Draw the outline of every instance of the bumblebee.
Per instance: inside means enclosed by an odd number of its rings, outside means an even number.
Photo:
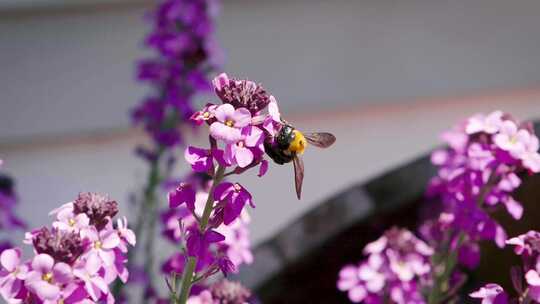
[[[304,176],[304,165],[301,156],[308,145],[308,143],[320,148],[329,148],[336,140],[335,136],[329,133],[324,132],[310,133],[303,133],[288,123],[284,123],[276,137],[274,142],[265,142],[265,150],[267,155],[276,163],[281,165],[288,163],[293,162],[295,177],[295,186],[298,199],[301,198],[302,185]]]

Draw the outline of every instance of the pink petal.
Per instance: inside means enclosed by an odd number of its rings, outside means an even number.
[[[13,272],[17,267],[20,263],[21,252],[19,248],[14,248],[16,249],[10,249],[4,250],[0,256],[0,264],[9,272]]]
[[[235,149],[235,157],[239,167],[244,168],[251,164],[252,160],[253,162],[254,157],[253,153],[247,148],[243,148],[237,147]]]
[[[43,300],[55,300],[59,297],[60,293],[60,288],[57,286],[47,283],[44,281],[34,282],[30,287],[36,293],[39,298]]]
[[[349,290],[348,295],[350,300],[355,303],[359,303],[367,296],[367,292],[363,286],[358,286]]]
[[[32,261],[32,269],[38,271],[42,273],[46,273],[51,271],[54,264],[54,259],[50,256],[46,254],[40,254],[36,256],[35,256]]]
[[[90,254],[86,260],[85,269],[88,273],[88,274],[93,275],[97,273],[101,267],[101,261],[98,255],[96,254]]]
[[[120,239],[118,235],[115,231],[112,231],[108,233],[102,241],[102,248],[108,249],[112,249],[117,247],[120,243]]]
[[[274,121],[279,122],[281,121],[280,114],[277,102],[274,96],[270,96],[270,102],[268,105],[268,112],[270,116]]]
[[[215,111],[215,116],[217,120],[223,123],[229,118],[231,118],[235,112],[235,111],[234,107],[230,104],[223,104],[219,106],[218,106]]]
[[[229,127],[220,122],[214,122],[210,127],[210,133],[214,139],[222,140],[228,143],[233,143],[241,139],[242,138],[240,129]]]
[[[53,276],[56,282],[62,283],[62,284],[70,282],[73,278],[72,269],[68,264],[60,262],[55,265],[53,269]]]
[[[537,271],[533,270],[529,270],[526,274],[525,276],[527,283],[533,286],[540,286],[540,276]]]
[[[234,124],[235,127],[240,128],[244,127],[250,124],[251,120],[251,114],[248,109],[244,108],[238,108],[234,113],[232,117],[235,123]]]

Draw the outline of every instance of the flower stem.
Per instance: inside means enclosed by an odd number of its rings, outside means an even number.
[[[199,225],[200,231],[204,234],[207,228],[209,221],[214,205],[214,192],[216,187],[217,187],[224,177],[225,170],[225,166],[218,166],[218,167],[213,177],[212,185],[209,191],[208,196],[202,216]],[[180,294],[175,304],[185,304],[190,293],[191,288],[194,281],[193,278],[194,273],[197,262],[197,257],[190,256],[187,261],[186,265],[182,279],[182,286]]]
[[[442,266],[442,272],[439,273],[435,268],[434,277],[434,285],[428,295],[428,304],[439,304],[445,302],[444,300],[452,297],[452,295],[447,293],[451,290],[450,285],[450,278],[454,270],[458,263],[458,254],[459,248],[465,241],[467,236],[463,231],[459,231],[457,241],[455,245],[452,244],[452,240],[451,233],[447,244],[444,244],[441,248],[438,254],[433,257],[432,264],[436,267]],[[495,168],[489,177],[487,182],[480,190],[477,199],[477,206],[481,208],[487,196],[500,180],[500,177],[497,173],[497,168]]]

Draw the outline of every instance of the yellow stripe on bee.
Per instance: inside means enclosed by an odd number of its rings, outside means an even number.
[[[294,139],[290,144],[288,150],[297,154],[303,154],[304,151],[307,145],[307,142],[304,136],[300,131],[296,130],[294,130]]]

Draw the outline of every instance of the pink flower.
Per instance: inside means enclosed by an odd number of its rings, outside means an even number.
[[[492,283],[486,285],[478,290],[470,294],[470,297],[475,298],[482,299],[482,304],[504,304],[508,303],[508,296],[501,286]]]
[[[512,121],[506,120],[502,123],[501,128],[499,133],[495,135],[493,139],[495,144],[501,149],[510,153],[513,157],[520,158],[522,154],[526,151],[526,146],[531,139],[531,134],[527,130],[523,129],[519,129],[517,125]]]
[[[18,247],[14,249],[10,249],[4,250],[0,256],[0,262],[2,269],[0,272],[0,294],[6,299],[11,299],[16,296],[19,292],[23,284],[23,280],[25,279],[28,272],[28,268],[25,264],[21,264],[21,251]]]
[[[536,136],[531,136],[530,140],[526,144],[526,148],[525,152],[521,155],[521,159],[524,167],[528,169],[534,173],[540,173],[540,155],[538,151],[540,147],[539,140]]]
[[[214,304],[214,299],[213,301],[212,295],[209,290],[205,290],[200,293],[200,294],[193,296],[189,297],[188,301],[187,299],[187,304]]]
[[[494,134],[494,133],[498,132],[502,124],[503,120],[502,121],[503,113],[500,111],[495,111],[486,116],[482,114],[478,114],[470,118],[469,119],[466,125],[465,130],[467,134],[473,134],[483,132],[490,134]]]
[[[73,270],[73,274],[78,278],[84,282],[84,287],[86,291],[95,302],[100,298],[100,293],[107,294],[109,291],[106,281],[99,275],[99,271],[101,268],[101,261],[97,255],[90,255],[84,262],[80,264]]]
[[[132,230],[128,228],[127,219],[126,217],[122,217],[117,220],[117,231],[119,236],[121,240],[121,244],[120,248],[122,252],[127,252],[127,248],[126,243],[132,246],[135,246],[136,242],[136,238],[135,234]]]
[[[116,231],[111,229],[104,229],[99,232],[93,227],[83,230],[81,233],[82,236],[88,239],[91,243],[90,249],[85,255],[88,259],[92,256],[96,256],[103,262],[106,267],[111,267],[114,265],[115,257],[114,249],[120,246],[121,240]]]
[[[50,256],[46,254],[40,254],[35,256],[31,264],[32,270],[28,274],[25,283],[27,288],[38,296],[41,300],[48,301],[56,301],[61,295],[61,285],[71,282],[73,277],[71,266],[61,262],[55,264],[54,259]]]
[[[360,303],[368,294],[367,290],[362,282],[359,277],[359,269],[355,266],[350,265],[343,268],[339,273],[339,278],[337,284],[338,289],[341,291],[347,291],[349,299],[354,303]]]
[[[89,226],[90,220],[87,215],[83,213],[77,214],[77,215],[73,213],[73,204],[69,204],[63,208],[59,209],[57,215],[57,221],[53,222],[53,227],[59,230],[64,230],[72,232],[73,231],[79,231]]]
[[[254,161],[255,156],[254,152],[264,152],[264,147],[263,143],[264,139],[263,132],[257,127],[252,126],[243,129],[241,137],[237,142],[227,144],[225,151],[224,158],[227,163],[234,164],[238,164],[239,167],[244,168],[250,165]]]
[[[194,121],[197,125],[201,125],[205,121],[210,123],[214,121],[215,121],[215,115],[214,113],[217,107],[218,106],[213,104],[209,103],[200,111],[198,111],[193,114],[190,119]]]
[[[217,121],[210,126],[210,133],[213,138],[222,140],[228,143],[233,143],[241,139],[241,131],[240,129],[250,124],[251,120],[251,115],[248,109],[242,108],[236,109],[230,104],[224,104],[217,107],[215,114]]]

